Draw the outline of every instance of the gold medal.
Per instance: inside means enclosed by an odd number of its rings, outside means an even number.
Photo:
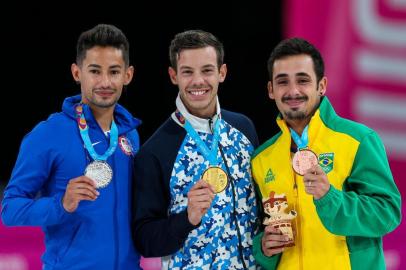
[[[219,193],[223,191],[227,187],[228,183],[228,178],[226,172],[221,168],[217,166],[213,166],[205,170],[202,176],[202,179],[206,181],[207,183],[211,185],[215,192],[215,193]]]
[[[307,170],[314,166],[314,165],[318,164],[318,158],[316,154],[312,151],[308,149],[301,149],[294,154],[292,161],[292,166],[295,172],[300,175],[303,176]]]

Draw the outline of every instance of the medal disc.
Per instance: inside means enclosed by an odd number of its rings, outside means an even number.
[[[318,164],[318,159],[316,154],[312,151],[308,149],[304,149],[296,152],[293,157],[292,162],[292,166],[295,172],[300,175],[303,176],[307,170],[314,166],[314,165]]]
[[[212,186],[215,192],[215,193],[219,193],[223,191],[227,187],[228,183],[228,178],[226,173],[222,168],[215,166],[211,167],[210,167],[203,172],[202,179],[204,180]]]
[[[111,168],[107,162],[99,161],[93,161],[86,167],[84,175],[90,178],[96,182],[96,188],[103,188],[107,186],[110,182],[112,179],[113,173]]]

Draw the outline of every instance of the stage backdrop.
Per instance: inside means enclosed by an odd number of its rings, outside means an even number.
[[[402,195],[406,194],[406,44],[406,0],[291,0],[285,1],[284,28],[285,37],[292,37],[297,36],[307,39],[318,47],[324,56],[328,81],[327,95],[340,115],[365,124],[374,129],[379,133],[385,145],[394,177]],[[403,222],[394,232],[384,237],[384,247],[388,270],[401,269],[406,269],[406,246],[403,242],[406,238],[406,226]]]

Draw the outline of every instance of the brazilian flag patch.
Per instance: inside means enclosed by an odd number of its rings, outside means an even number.
[[[333,170],[334,160],[334,153],[321,153],[323,154],[319,154],[318,161],[319,159],[319,164],[323,170],[326,174]]]

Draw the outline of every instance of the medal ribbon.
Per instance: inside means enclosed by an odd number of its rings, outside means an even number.
[[[306,148],[308,144],[308,124],[304,129],[301,136],[300,136],[291,128],[290,127],[291,135],[291,136],[293,140],[297,146],[298,150],[300,150]]]
[[[185,119],[183,117],[180,112],[177,112],[177,118],[182,117],[182,121],[184,119],[184,125],[183,125],[187,132],[192,138],[196,143],[203,156],[208,160],[211,166],[214,166],[218,164],[217,160],[218,144],[220,136],[220,119],[218,118],[214,126],[213,133],[213,138],[210,149],[202,139],[201,139],[199,135],[188,121]]]
[[[109,147],[103,155],[97,154],[91,142],[89,135],[89,131],[88,127],[83,111],[83,106],[80,104],[76,106],[76,116],[80,133],[81,136],[86,148],[90,155],[94,160],[106,161],[108,157],[112,155],[117,148],[118,140],[118,129],[113,119],[111,126],[110,137],[110,142]]]

